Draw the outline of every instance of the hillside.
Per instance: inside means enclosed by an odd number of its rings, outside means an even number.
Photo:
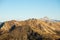
[[[60,22],[56,22],[48,20],[38,19],[31,19],[23,21],[10,20],[12,21],[7,21],[3,23],[1,23],[0,28],[0,40],[60,40]]]

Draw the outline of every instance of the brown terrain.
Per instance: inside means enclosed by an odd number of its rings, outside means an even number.
[[[37,19],[30,19],[28,20],[22,21],[10,20],[12,21],[7,21],[1,24],[0,29],[0,40],[60,40],[60,22],[55,22],[47,20]]]

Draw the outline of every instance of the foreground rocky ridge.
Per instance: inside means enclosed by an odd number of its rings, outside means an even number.
[[[30,19],[28,20],[22,21],[10,20],[12,21],[7,21],[1,24],[0,29],[0,40],[60,40],[60,22],[55,22],[47,20],[37,19]]]

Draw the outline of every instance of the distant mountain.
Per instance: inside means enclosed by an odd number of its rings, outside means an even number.
[[[52,22],[54,21],[50,19],[45,17],[45,18],[38,19],[34,19],[33,17],[33,19],[29,19],[24,21],[19,21],[13,20],[4,22],[0,24],[1,25],[2,25],[0,29],[0,40],[60,40],[60,22],[59,21],[57,22]]]
[[[53,21],[60,22],[60,20],[55,20]]]

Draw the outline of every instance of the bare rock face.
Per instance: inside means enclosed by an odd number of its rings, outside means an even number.
[[[0,29],[0,40],[60,40],[60,26],[59,22],[55,22],[42,20],[32,19],[28,20],[22,21],[15,21],[15,20],[4,22],[4,23]]]

